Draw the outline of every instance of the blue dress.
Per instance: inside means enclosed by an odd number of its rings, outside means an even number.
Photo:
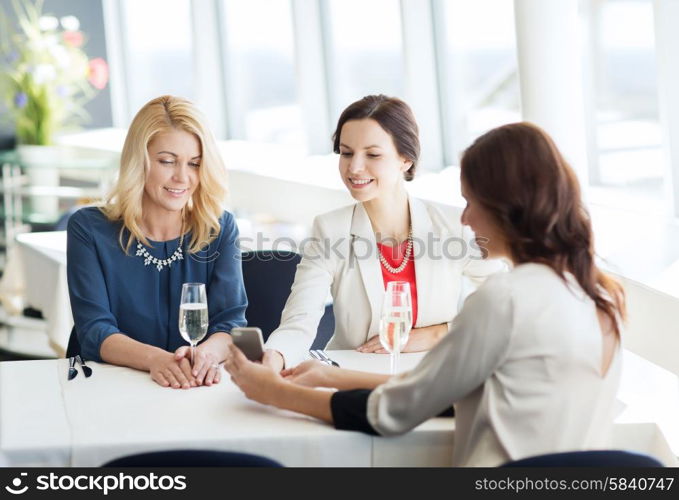
[[[145,258],[136,255],[136,243],[132,244],[126,255],[119,243],[120,222],[111,222],[96,206],[79,209],[69,220],[67,231],[67,274],[72,313],[83,356],[94,361],[101,361],[100,348],[103,341],[111,334],[122,333],[138,341],[171,351],[188,344],[180,335],[178,327],[179,306],[182,284],[188,282],[206,283],[209,319],[208,336],[215,332],[230,332],[232,328],[246,325],[245,314],[247,299],[243,281],[237,226],[232,215],[225,211],[220,218],[221,232],[211,244],[196,254],[188,254],[189,234],[185,235],[183,243],[183,260],[177,260],[160,271],[153,264],[145,265]],[[152,247],[146,247],[147,252],[158,259],[168,259],[176,252],[180,242],[178,238],[164,242],[150,241]]]

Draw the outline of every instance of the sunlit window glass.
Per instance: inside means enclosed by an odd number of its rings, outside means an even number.
[[[330,38],[330,87],[333,91],[333,116],[337,117],[343,108],[350,103],[366,95],[378,93],[403,97],[404,90],[405,74],[402,45],[402,32],[399,0],[329,0],[327,4],[327,13]]]
[[[624,188],[631,194],[638,195],[653,203],[661,203],[662,195],[664,165],[661,150],[661,130],[659,122],[655,52],[653,9],[652,2],[648,0],[609,0],[596,2],[593,7],[601,9],[592,16],[594,24],[593,50],[598,70],[594,75],[598,156],[598,182],[605,186],[615,186]]]
[[[443,3],[445,24],[445,45],[446,51],[443,63],[447,65],[446,70],[447,81],[442,90],[447,93],[447,100],[450,104],[447,118],[450,122],[447,127],[455,134],[456,153],[473,138],[494,127],[520,119],[520,94],[517,65],[515,26],[513,2],[506,0],[478,0],[472,1],[447,0]]]
[[[283,0],[224,0],[224,27],[227,43],[227,92],[229,96],[229,106],[233,106],[231,116],[231,137],[256,141],[304,145],[305,139],[296,86],[294,37],[290,2]]]
[[[127,69],[127,90],[129,94],[129,108],[133,114],[144,104],[154,97],[165,94],[171,94],[193,99],[193,80],[191,26],[191,0],[165,0],[161,2],[154,0],[124,0],[122,7]]]

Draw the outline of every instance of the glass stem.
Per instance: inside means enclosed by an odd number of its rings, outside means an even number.
[[[193,343],[191,343],[190,352],[190,361],[192,368],[194,365],[194,360],[195,348]]]
[[[401,349],[394,348],[390,356],[390,374],[394,376],[397,372],[399,362],[400,350]]]

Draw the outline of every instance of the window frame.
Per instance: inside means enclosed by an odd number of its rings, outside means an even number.
[[[403,57],[406,69],[405,98],[413,108],[421,129],[422,151],[421,168],[436,171],[459,162],[459,153],[470,139],[457,118],[459,106],[449,88],[451,68],[446,56],[445,0],[399,0],[401,19]],[[331,152],[330,138],[337,117],[333,116],[337,97],[334,85],[329,9],[328,0],[288,0],[291,7],[295,53],[298,99],[302,112],[309,154],[326,154]],[[190,0],[193,49],[197,104],[206,112],[217,137],[221,139],[245,139],[243,119],[236,88],[228,82],[234,77],[230,66],[228,36],[222,23],[226,14],[222,0]],[[658,95],[666,168],[665,180],[668,217],[679,218],[679,90],[679,32],[673,29],[679,22],[679,3],[662,0],[652,0],[654,16],[658,73]],[[127,127],[134,114],[129,105],[130,89],[134,82],[129,72],[130,50],[124,35],[124,3],[114,0],[102,0],[110,74],[112,112],[114,127]],[[596,133],[594,89],[596,81],[593,69],[596,62],[581,53],[584,130],[584,165],[578,173],[583,185],[597,186],[600,182]],[[578,7],[585,20],[584,44],[590,47],[597,42],[594,23],[599,0],[581,0]],[[514,21],[517,32],[517,53],[520,49],[518,36],[522,30],[538,29],[521,23],[515,15]],[[531,119],[524,106],[525,87],[521,84],[522,119]],[[514,0],[515,14],[518,6],[534,0]]]

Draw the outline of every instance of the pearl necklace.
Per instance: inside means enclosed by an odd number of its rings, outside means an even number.
[[[182,247],[184,235],[182,234],[178,247],[172,255],[172,256],[166,259],[159,259],[149,254],[149,253],[140,241],[138,242],[136,256],[141,256],[144,260],[144,265],[147,266],[151,264],[155,265],[159,273],[165,266],[171,266],[173,262],[183,260],[183,252]]]
[[[387,271],[393,274],[397,274],[403,271],[407,265],[411,255],[412,251],[413,244],[412,239],[412,228],[410,226],[407,241],[407,245],[403,259],[400,265],[395,268],[391,266],[383,255],[381,250],[378,246],[379,258],[381,263]]]

